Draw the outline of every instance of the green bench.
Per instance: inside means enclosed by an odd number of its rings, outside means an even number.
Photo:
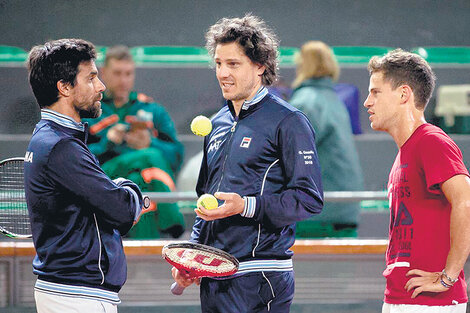
[[[367,64],[371,57],[376,55],[381,56],[394,49],[395,48],[389,47],[383,47],[361,46],[333,46],[332,49],[339,63],[344,65],[349,64],[361,64],[359,65]],[[280,57],[280,65],[295,65],[295,56],[301,49],[294,47],[280,47],[279,51]]]
[[[470,46],[461,46],[459,47],[419,47],[412,49],[412,53],[413,52],[421,56],[426,59],[429,63],[456,64],[470,64]]]
[[[206,49],[201,47],[187,46],[140,46],[131,48],[131,53],[136,63],[141,65],[148,64],[162,63],[185,64],[208,64],[210,59]]]
[[[156,65],[160,64],[187,65],[191,64],[202,65],[207,65],[210,61],[207,51],[204,47],[192,46],[135,46],[130,49],[135,62],[139,65]],[[411,50],[425,58],[428,62],[436,64],[470,64],[470,47],[463,46],[461,47],[418,47]],[[372,56],[376,55],[381,56],[394,49],[393,47],[373,46],[333,46],[332,49],[338,61],[341,65],[366,65]],[[0,45],[0,64],[19,63],[25,62],[29,53],[20,47]],[[283,66],[295,66],[295,55],[300,49],[296,47],[279,47],[280,63]],[[97,61],[100,65],[103,62],[107,46],[96,46],[97,54]]]
[[[0,62],[3,63],[21,63],[25,62],[28,56],[28,52],[18,47],[13,46],[1,45],[0,46]]]

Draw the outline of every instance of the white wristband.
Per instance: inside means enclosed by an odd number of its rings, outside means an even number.
[[[241,212],[241,216],[249,218],[251,218],[253,217],[255,213],[256,203],[256,198],[254,197],[245,197],[247,196],[243,197],[244,201],[244,209],[242,213]]]

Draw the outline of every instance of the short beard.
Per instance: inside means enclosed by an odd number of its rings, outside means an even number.
[[[229,99],[227,99],[225,100],[236,101],[247,100],[247,98],[251,95],[248,93],[240,93],[236,94]]]
[[[102,112],[102,110],[100,106],[93,106],[93,105],[86,109],[78,108],[78,112],[81,119],[86,118],[97,118],[101,116]]]

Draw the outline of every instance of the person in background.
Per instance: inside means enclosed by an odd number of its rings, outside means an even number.
[[[297,75],[293,83],[294,92],[290,102],[293,106],[304,112],[309,119],[316,133],[316,144],[321,170],[324,191],[358,191],[363,190],[363,175],[351,128],[350,118],[346,106],[338,97],[334,89],[334,82],[339,78],[339,66],[330,47],[321,41],[309,41],[302,46],[300,52],[296,57],[297,69]],[[337,202],[326,202],[321,214],[297,223],[297,237],[353,237],[357,235],[357,229],[360,207],[360,202],[343,203]]]
[[[390,211],[389,245],[386,254],[386,268],[383,273],[386,283],[383,313],[411,312],[434,313],[465,313],[468,299],[467,290],[463,269],[470,251],[470,180],[469,173],[463,162],[463,157],[459,148],[452,139],[439,128],[426,122],[424,112],[431,96],[435,85],[435,76],[429,64],[420,56],[398,49],[380,57],[372,57],[367,67],[370,73],[369,94],[364,103],[368,113],[372,129],[389,133],[397,145],[399,150],[389,175],[388,192]]]
[[[183,160],[184,147],[178,139],[174,124],[164,107],[156,103],[149,97],[144,94],[133,91],[135,79],[135,64],[129,49],[125,46],[115,46],[107,49],[102,72],[102,78],[107,88],[102,101],[103,114],[100,118],[93,120],[87,120],[90,125],[90,137],[89,148],[97,157],[102,165],[103,170],[111,177],[125,177],[135,182],[143,191],[152,192],[169,192],[175,190],[175,178]],[[136,226],[130,231],[129,237],[143,239],[160,237],[161,233],[177,238],[184,232],[184,220],[176,203],[152,203],[150,210],[156,210],[155,213],[145,214]]]
[[[36,126],[27,149],[28,157],[24,164],[25,192],[31,224],[32,234],[36,255],[33,261],[33,273],[38,275],[34,294],[38,313],[87,312],[92,313],[105,312],[117,313],[117,305],[120,301],[118,294],[127,277],[127,267],[121,237],[128,232],[141,213],[143,201],[141,192],[136,184],[124,178],[112,180],[102,171],[95,157],[86,146],[89,126],[81,121],[85,118],[96,118],[100,116],[102,93],[106,88],[98,77],[98,71],[95,64],[96,52],[93,44],[81,39],[60,39],[33,47],[28,58],[29,81],[41,111],[41,119]]]

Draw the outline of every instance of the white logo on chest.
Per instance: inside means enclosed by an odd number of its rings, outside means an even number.
[[[207,152],[209,153],[213,150],[218,150],[225,139],[223,138],[226,134],[227,132],[223,133],[219,133],[213,136],[210,140],[208,145]]]
[[[211,142],[208,148],[208,151],[207,152],[209,153],[213,150],[218,150],[222,142],[222,140],[215,140]]]
[[[27,162],[32,163],[33,159],[33,152],[27,151],[26,152],[24,162]]]

